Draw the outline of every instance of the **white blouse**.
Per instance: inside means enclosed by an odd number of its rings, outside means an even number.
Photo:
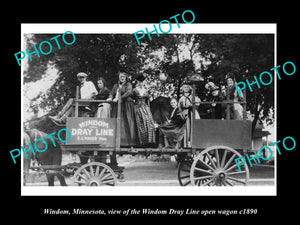
[[[96,95],[97,94],[97,90],[95,86],[92,81],[86,81],[81,87],[80,89],[81,99],[91,99],[93,95]]]

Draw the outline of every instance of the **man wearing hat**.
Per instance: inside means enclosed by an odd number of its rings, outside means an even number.
[[[80,84],[79,98],[82,99],[91,99],[97,94],[97,90],[95,86],[92,81],[86,81],[88,75],[85,72],[81,72],[77,74],[77,78]],[[63,108],[58,114],[57,116],[49,116],[50,119],[57,123],[65,123],[68,116],[73,115],[75,110],[73,106],[74,100],[73,98],[70,98],[67,103]],[[87,110],[80,110],[81,112],[81,116],[85,116],[85,112],[83,112]]]
[[[81,72],[77,74],[77,77],[79,81],[81,86],[80,87],[80,99],[90,99],[97,94],[97,90],[95,86],[92,81],[86,81],[88,75],[85,73]]]

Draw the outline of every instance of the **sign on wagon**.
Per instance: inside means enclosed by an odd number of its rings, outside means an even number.
[[[74,118],[70,117],[67,121],[67,126],[71,134],[71,138],[68,144],[97,144],[101,145],[105,147],[114,147],[115,125],[115,120],[113,119],[86,118]]]

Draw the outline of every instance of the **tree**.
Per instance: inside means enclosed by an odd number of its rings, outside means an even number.
[[[186,34],[173,34],[171,35],[162,35],[158,38],[154,37],[156,38],[152,41],[148,40],[145,41],[146,47],[144,53],[148,55],[156,51],[159,51],[163,53],[163,57],[159,60],[153,56],[152,58],[156,63],[155,69],[157,73],[163,72],[169,76],[169,82],[173,83],[175,87],[175,91],[174,95],[179,99],[180,88],[187,78],[187,74],[195,70],[194,58],[195,54],[197,54],[194,50],[197,45],[194,41],[194,35]]]
[[[76,74],[79,72],[85,72],[89,74],[89,79],[95,83],[98,76],[104,77],[110,87],[117,81],[117,72],[121,68],[132,74],[136,74],[142,63],[141,59],[138,55],[139,48],[132,36],[127,34],[76,34],[76,40],[74,44],[67,46],[62,45],[60,50],[54,45],[52,52],[48,55],[41,55],[40,58],[34,57],[32,61],[28,61],[28,69],[24,74],[24,83],[41,79],[49,64],[55,65],[59,72],[58,78],[47,93],[42,93],[33,100],[41,99],[40,108],[60,109],[70,97],[74,96],[74,87],[77,83]],[[43,41],[48,40],[57,34],[34,34],[32,37],[27,39],[27,43],[29,52],[35,51],[33,47]],[[43,51],[47,52],[47,48]]]
[[[59,72],[59,77],[47,93],[42,93],[33,100],[32,106],[39,108],[34,104],[35,100],[40,99],[39,107],[52,110],[61,108],[72,95],[72,87],[76,85],[76,74],[82,71],[88,73],[91,81],[95,82],[98,76],[105,77],[110,88],[117,80],[117,72],[121,67],[133,76],[142,73],[151,80],[157,79],[158,74],[162,72],[167,74],[171,83],[175,86],[175,95],[179,96],[180,87],[186,80],[188,73],[198,70],[207,81],[211,79],[220,86],[225,84],[225,75],[229,72],[234,72],[237,82],[247,79],[252,80],[254,75],[258,76],[262,72],[274,67],[274,35],[268,34],[163,34],[158,37],[152,34],[152,40],[147,39],[139,46],[132,35],[126,34],[77,34],[75,43],[69,46],[62,46],[60,50],[54,48],[51,54],[43,55],[39,58],[34,58],[32,62],[29,61],[29,66],[25,74],[24,82],[40,80],[49,64],[55,65]],[[247,91],[247,108],[254,117],[253,124],[253,131],[258,119],[266,120],[267,124],[272,124],[274,120],[274,83],[260,88],[253,88],[253,92]],[[27,40],[29,52],[33,52],[33,45],[49,39],[56,34],[35,34]],[[201,99],[205,94],[204,82],[197,85],[197,93]]]
[[[211,62],[203,72],[203,75],[207,77],[211,75],[216,83],[224,83],[225,75],[229,72],[234,72],[237,82],[247,79],[252,82],[254,74],[257,76],[264,71],[268,71],[274,67],[274,35],[268,34],[214,34],[208,35],[197,35],[196,40],[199,44],[197,49],[203,57]],[[252,125],[252,134],[257,122],[259,119],[266,120],[267,124],[272,124],[274,121],[274,83],[260,88],[253,88],[253,93],[247,87],[247,108],[254,117]]]

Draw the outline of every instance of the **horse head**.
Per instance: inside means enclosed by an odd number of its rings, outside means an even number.
[[[56,124],[49,118],[49,114],[47,114],[38,118],[33,119],[25,122],[24,125],[25,129],[28,130],[36,129],[45,133],[51,133],[56,132],[62,128]]]

